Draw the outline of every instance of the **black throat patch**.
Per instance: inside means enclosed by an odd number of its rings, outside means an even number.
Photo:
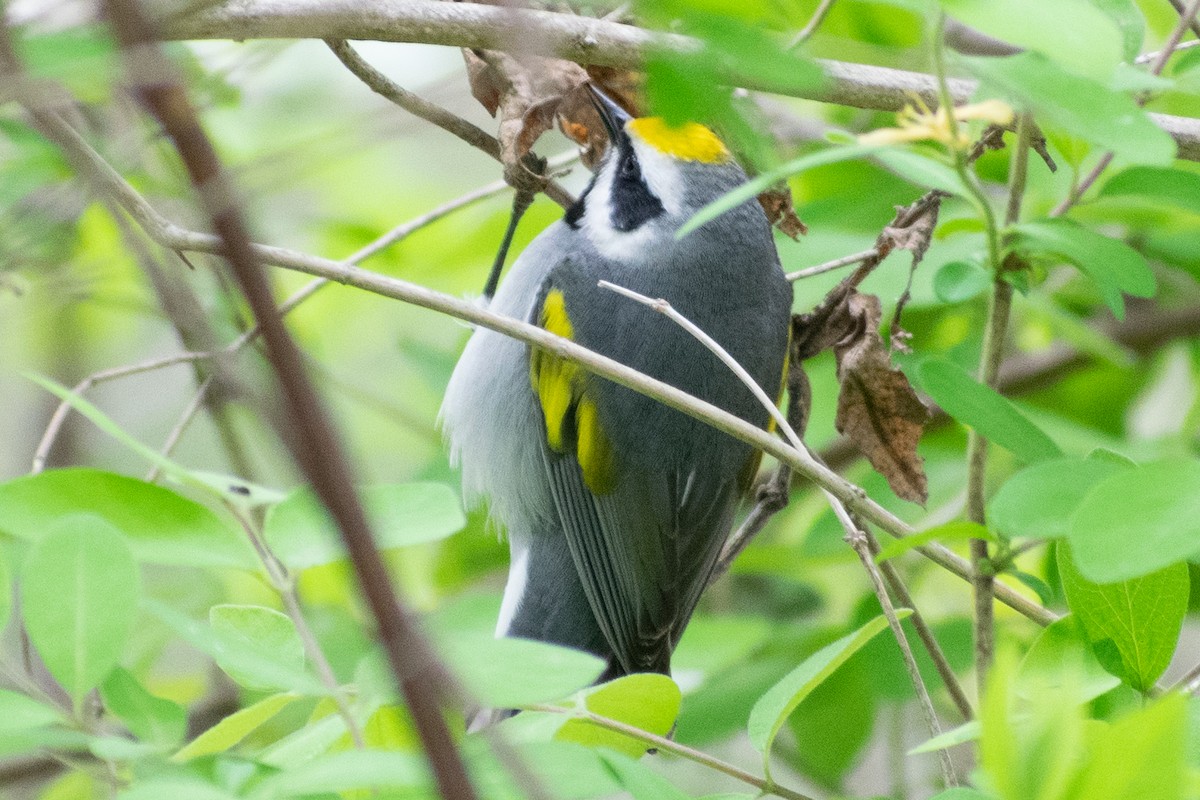
[[[664,208],[658,197],[651,192],[646,183],[636,156],[631,145],[623,142],[617,154],[617,165],[612,184],[611,208],[612,224],[615,229],[622,232],[630,232],[664,213]]]
[[[611,210],[611,223],[615,230],[630,233],[666,211],[657,196],[652,193],[646,184],[632,146],[627,142],[622,142],[616,154],[617,163],[611,186],[610,206]],[[586,204],[595,187],[596,175],[591,180],[581,195],[565,214],[564,220],[572,229],[577,229],[586,208]]]

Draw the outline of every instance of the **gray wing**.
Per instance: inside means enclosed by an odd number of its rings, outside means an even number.
[[[669,671],[670,655],[704,589],[728,531],[739,491],[733,483],[713,485],[697,478],[697,474],[624,475],[614,490],[600,495],[588,488],[576,457],[545,450],[545,460],[553,501],[585,594],[607,642],[624,672]]]

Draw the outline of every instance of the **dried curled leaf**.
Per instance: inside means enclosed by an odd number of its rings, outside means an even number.
[[[917,446],[930,413],[918,398],[904,374],[892,365],[887,348],[879,332],[881,313],[879,298],[852,291],[846,298],[840,325],[846,333],[834,346],[841,388],[835,425],[887,480],[893,491],[902,498],[923,504],[927,499],[927,480],[923,468],[923,460],[917,453]]]
[[[791,190],[785,183],[770,188],[759,194],[757,198],[765,213],[769,222],[790,238],[797,240],[799,236],[807,233],[807,227],[795,212]]]
[[[496,51],[467,49],[463,51],[472,93],[491,114],[499,117],[498,139],[501,145],[501,159],[509,171],[517,167],[539,137],[552,127],[565,97],[588,81],[588,76],[582,67],[572,62],[524,54],[517,55]]]

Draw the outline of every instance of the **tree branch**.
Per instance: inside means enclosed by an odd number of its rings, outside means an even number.
[[[870,499],[860,488],[771,435],[717,407],[529,323],[481,309],[475,304],[408,282],[321,257],[273,246],[250,244],[251,253],[259,262],[298,271],[355,287],[484,326],[549,351],[562,358],[580,364],[592,372],[666,404],[758,448],[830,490],[850,507],[891,535],[901,537],[912,534],[913,528]],[[223,254],[226,246],[219,236],[184,229],[163,217],[64,121],[56,117],[51,121],[56,143],[70,151],[90,177],[101,183],[153,239],[168,249]],[[1007,586],[998,587],[998,599],[1039,624],[1048,626],[1058,616]],[[940,545],[926,545],[915,549],[962,579],[969,580],[970,566],[965,560]]]
[[[567,59],[580,63],[621,68],[640,68],[651,49],[691,55],[703,50],[702,42],[687,36],[658,33],[607,20],[545,11],[465,3],[449,3],[421,0],[365,6],[357,0],[258,0],[254,2],[217,5],[167,21],[165,35],[171,39],[339,39],[422,43],[523,52]],[[910,103],[914,94],[931,106],[937,105],[935,79],[927,74],[821,59],[828,81],[822,86],[799,89],[785,76],[754,74],[727,63],[725,78],[731,85],[861,108],[896,111]],[[1151,118],[1178,142],[1180,159],[1200,160],[1200,119],[1151,114]],[[977,87],[973,81],[954,80],[949,83],[956,102],[965,102]]]
[[[124,53],[140,100],[172,141],[221,241],[222,250],[258,322],[283,402],[284,419],[268,414],[276,423],[284,441],[339,528],[366,598],[377,622],[380,638],[416,727],[443,797],[470,800],[476,796],[461,756],[442,716],[442,707],[454,699],[450,688],[433,665],[437,663],[412,614],[397,598],[353,485],[351,471],[333,427],[306,372],[300,352],[284,326],[235,201],[235,195],[209,138],[203,130],[172,64],[157,51],[157,37],[136,0],[105,0],[105,10]]]

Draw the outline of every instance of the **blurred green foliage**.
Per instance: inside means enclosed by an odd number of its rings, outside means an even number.
[[[1163,114],[1200,115],[1200,49],[1174,55],[1160,79],[1129,62],[1165,41],[1177,12],[1159,0],[838,0],[810,41],[784,47],[816,10],[817,0],[638,0],[628,8],[638,25],[700,37],[708,48],[690,56],[648,53],[645,91],[650,108],[671,120],[700,119],[719,128],[753,169],[786,177],[809,234],[797,242],[777,235],[782,267],[790,272],[870,248],[896,211],[933,187],[947,191],[928,253],[910,277],[910,252],[893,252],[864,283],[890,313],[907,287],[897,364],[948,413],[920,443],[931,496],[925,508],[897,499],[881,476],[837,450],[838,382],[831,353],[806,362],[814,400],[806,439],[884,506],[956,552],[965,553],[966,428],[992,438],[986,480],[992,560],[1001,581],[1069,615],[1045,630],[998,606],[998,658],[973,723],[964,724],[927,654],[916,656],[946,734],[930,744],[903,661],[857,558],[823,497],[805,484],[708,594],[676,653],[674,678],[638,676],[588,690],[600,667],[586,654],[492,639],[507,550],[480,510],[462,509],[437,428],[437,406],[468,329],[452,319],[346,287],[326,286],[287,317],[349,449],[395,583],[424,618],[444,659],[479,699],[512,706],[565,701],[560,712],[524,712],[499,726],[554,797],[742,797],[758,790],[679,753],[599,727],[591,713],[640,727],[815,796],[1020,799],[1200,798],[1200,703],[1170,685],[1198,662],[1190,582],[1200,550],[1196,317],[1200,304],[1200,172],[1137,104]],[[253,402],[226,396],[186,427],[159,482],[142,480],[208,368],[184,363],[96,384],[68,415],[42,474],[27,475],[57,400],[30,373],[69,387],[102,370],[149,361],[197,346],[163,309],[149,273],[181,289],[224,344],[248,327],[248,313],[215,256],[165,252],[79,180],[72,165],[11,100],[0,106],[0,595],[7,631],[0,659],[0,759],[54,758],[51,771],[14,775],[4,797],[208,800],[433,796],[431,777],[335,535]],[[371,94],[318,41],[178,44],[167,47],[236,181],[257,241],[342,259],[399,224],[502,176],[499,164]],[[973,100],[1001,99],[1035,116],[1058,171],[1031,157],[1020,225],[990,228],[983,207],[1002,217],[1015,139],[960,171],[950,135],[905,145],[901,126],[878,148],[857,148],[855,136],[897,126],[897,115],[788,97],[817,91],[823,58],[930,72],[935,18],[942,11],[1028,51],[1002,60],[945,53],[951,75],[981,81]],[[35,82],[71,95],[65,118],[166,217],[187,228],[204,228],[177,156],[129,98],[108,29],[44,11],[13,20],[17,54]],[[364,267],[457,295],[479,293],[508,218],[509,195],[502,192],[438,220],[366,260]],[[969,586],[908,551],[888,552],[969,695],[976,697]],[[495,125],[469,95],[458,53],[436,46],[361,44],[363,54],[403,84],[487,129]],[[1006,352],[1025,379],[1008,398],[976,381],[988,305],[999,254],[1015,292]],[[453,718],[455,734],[485,797],[525,796],[485,741]],[[1117,156],[1094,189],[1062,219],[1054,212],[1109,150]],[[562,212],[540,197],[517,229],[516,252]],[[833,272],[796,283],[796,311],[809,311],[842,276]],[[943,790],[931,751],[946,745],[967,787]],[[268,373],[254,346],[228,364],[253,387]],[[281,301],[310,279],[278,269],[271,274]],[[722,81],[736,73],[783,94],[742,94]],[[27,668],[15,615],[46,670]],[[283,577],[262,564],[247,534],[287,567]],[[537,146],[544,155],[569,150],[566,139],[549,133]],[[577,193],[589,176],[577,165],[564,182]],[[616,4],[576,3],[585,12],[611,12]],[[303,613],[298,625],[287,600],[293,589]],[[959,123],[972,138],[984,131],[979,120]]]

